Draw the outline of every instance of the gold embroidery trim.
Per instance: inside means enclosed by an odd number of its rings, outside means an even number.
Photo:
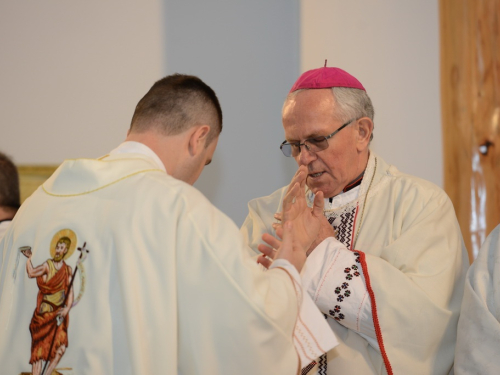
[[[73,194],[55,194],[48,192],[43,184],[42,188],[45,193],[51,196],[60,197],[70,197],[83,195],[92,193],[105,188],[121,181],[141,173],[152,172],[160,172],[165,173],[163,170],[159,169],[149,169],[145,170],[139,171],[123,177],[119,179],[107,184],[92,190],[86,192]]]
[[[112,159],[110,160],[104,159],[110,156],[110,154],[106,154],[98,158],[73,158],[63,160],[66,161],[71,161],[88,160],[106,162],[111,162],[129,160],[144,160],[144,158],[137,157],[129,158],[122,158]],[[121,154],[124,155],[126,154]]]

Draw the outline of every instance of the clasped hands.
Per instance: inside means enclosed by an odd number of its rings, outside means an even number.
[[[324,204],[323,193],[319,190],[315,195],[312,209],[307,206],[305,194],[305,186],[307,174],[307,167],[301,166],[294,176],[289,186],[283,201],[282,212],[274,216],[282,223],[273,225],[277,234],[282,240],[279,239],[267,233],[261,237],[269,246],[262,244],[258,245],[258,250],[263,254],[258,257],[257,262],[263,265],[264,267],[269,268],[273,259],[285,259],[295,266],[300,273],[308,254],[318,243],[320,232],[328,232],[326,237],[332,235],[333,230],[324,216],[323,211]]]

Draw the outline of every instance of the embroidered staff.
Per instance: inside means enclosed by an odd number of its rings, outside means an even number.
[[[68,297],[70,292],[79,266],[86,258],[89,251],[86,247],[86,241],[81,248],[76,249],[80,251],[80,255],[76,263],[74,271],[72,275],[71,281],[66,291],[64,301],[62,305],[64,307],[66,306]],[[58,328],[62,323],[64,319],[61,315],[57,315],[56,318],[57,324],[54,330],[54,332],[50,347],[49,354],[50,355],[52,351],[56,336]],[[44,375],[48,365],[50,361],[47,360],[40,375]]]

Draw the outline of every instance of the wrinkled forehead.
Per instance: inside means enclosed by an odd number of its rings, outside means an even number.
[[[335,104],[332,94],[328,88],[324,90],[305,90],[299,93],[294,97],[290,97],[283,109],[283,126],[285,133],[285,137],[287,141],[298,141],[319,136],[324,136],[331,133],[339,126],[337,116],[335,116]]]
[[[288,96],[284,103],[282,113],[283,123],[294,120],[296,121],[305,122],[321,118],[323,120],[328,118],[331,119],[335,118],[336,112],[336,105],[334,96],[331,88],[325,89],[308,89],[295,91]]]

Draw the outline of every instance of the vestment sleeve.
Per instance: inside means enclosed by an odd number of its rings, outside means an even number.
[[[397,203],[392,222],[380,222],[380,227],[376,227],[377,220],[367,220],[373,227],[361,227],[361,232],[356,249],[359,253],[367,288],[371,298],[375,329],[382,355],[387,369],[392,368],[393,373],[412,373],[417,374],[432,373],[447,374],[452,367],[456,337],[456,328],[463,290],[463,282],[467,265],[467,255],[451,202],[447,196],[438,189],[422,199],[422,190],[416,189],[413,193],[409,192]],[[387,234],[389,226],[391,233],[386,235],[385,244],[377,249],[377,234],[385,230]],[[378,207],[375,203],[369,215],[376,216]]]
[[[213,374],[237,373],[248,374],[295,374],[301,365],[294,343],[295,329],[302,301],[288,272],[281,267],[264,272],[249,255],[238,229],[228,218],[215,208],[190,199],[187,211],[180,217],[177,238],[178,301],[179,319],[179,352],[190,373],[206,373],[209,368]],[[236,356],[243,367],[235,370],[233,361],[228,361],[228,356]],[[192,309],[194,300],[201,309]],[[322,320],[322,314],[316,309],[315,313]],[[324,347],[325,352],[331,347]]]
[[[360,322],[355,314],[344,314],[344,322],[338,322],[366,339],[368,344],[379,351],[388,373],[422,374],[429,373],[448,374],[453,364],[456,330],[463,290],[463,284],[468,263],[467,255],[451,201],[441,190],[429,184],[407,180],[396,181],[392,178],[381,193],[369,198],[354,251],[359,255],[359,262],[339,261],[341,252],[349,251],[338,244],[330,244],[329,252],[315,254],[323,260],[315,267],[320,273],[309,277],[308,286],[310,294],[324,313],[329,313],[333,304],[334,316],[340,317],[335,310],[335,302],[341,293],[346,301],[341,283],[334,278],[344,274],[345,267],[352,274],[352,265],[356,265],[366,289],[365,302],[356,304],[361,312],[369,307],[371,313],[360,315]],[[242,228],[250,245],[257,243],[264,232],[272,233],[261,224],[249,224],[273,219],[271,212],[278,211],[277,197],[273,204],[261,202],[253,203],[255,209],[243,224],[252,231]],[[324,290],[318,282],[326,275],[330,283],[333,293],[321,295]],[[358,323],[368,323],[371,315],[375,331],[376,345],[369,325],[364,326]],[[328,275],[327,264],[331,265],[337,263],[336,271]],[[345,322],[355,316],[356,322]],[[338,286],[341,290],[338,294],[334,293]],[[306,262],[306,267],[313,257]]]
[[[302,285],[301,279],[297,269],[284,259],[277,259],[272,264],[269,269],[280,268],[287,272],[294,284],[300,306],[293,335],[295,347],[299,355],[302,369],[307,366],[318,357],[326,353],[327,348],[332,348],[338,345],[338,341],[334,334],[330,331],[328,324],[327,324],[313,301]]]
[[[346,327],[356,332],[366,339],[373,348],[379,350],[373,322],[371,303],[365,283],[363,272],[360,262],[359,253],[350,251],[340,242],[333,237],[326,239],[316,247],[309,256],[301,274],[304,287],[320,310]]]
[[[484,243],[476,259],[469,269],[466,279],[464,293],[458,327],[455,357],[455,374],[459,375],[480,374],[488,375],[498,374],[500,367],[500,357],[498,353],[500,346],[500,232],[500,226],[497,226]]]
[[[257,249],[258,244],[263,243],[261,238],[262,234],[267,233],[276,236],[274,229],[272,227],[272,223],[276,221],[273,216],[276,213],[281,211],[283,197],[284,197],[285,188],[282,188],[271,195],[261,198],[252,200],[248,204],[249,213],[240,229],[242,235],[249,247],[250,254],[253,256],[261,254]],[[268,209],[272,206],[272,210]]]

